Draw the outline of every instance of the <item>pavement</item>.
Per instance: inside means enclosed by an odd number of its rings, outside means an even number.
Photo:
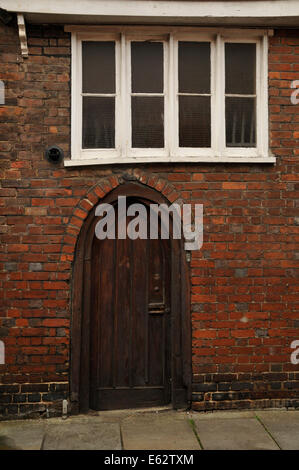
[[[166,408],[159,409],[127,410],[93,412],[83,415],[70,416],[65,419],[61,418],[52,418],[36,420],[18,420],[0,421],[0,450],[102,450],[106,451],[135,450],[187,450],[191,451],[210,450],[299,450],[299,410],[274,409],[247,411],[218,411],[210,412],[176,411]]]

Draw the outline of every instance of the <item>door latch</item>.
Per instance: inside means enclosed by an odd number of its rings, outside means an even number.
[[[165,306],[164,304],[149,304],[149,309],[148,311],[150,315],[163,315],[164,313],[168,313],[170,312],[170,308]]]

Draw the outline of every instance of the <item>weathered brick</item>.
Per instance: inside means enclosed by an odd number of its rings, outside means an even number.
[[[42,263],[29,263],[29,271],[31,272],[38,271],[42,271],[43,266]]]
[[[34,384],[22,384],[21,387],[21,392],[43,392],[47,392],[49,388],[49,385],[47,384],[41,384],[35,383],[37,384],[32,383]]]
[[[10,417],[17,415],[37,416],[58,411],[50,404],[56,402],[61,414],[61,400],[69,395],[69,352],[70,336],[72,263],[78,235],[90,211],[103,197],[120,183],[131,181],[152,187],[171,202],[204,204],[204,246],[200,252],[192,252],[187,275],[191,287],[193,385],[192,392],[193,407],[198,410],[238,408],[291,403],[298,406],[298,379],[290,362],[291,342],[298,338],[298,322],[296,314],[298,283],[298,220],[296,201],[299,195],[298,186],[299,127],[298,108],[290,103],[291,81],[298,79],[299,31],[275,30],[274,36],[269,38],[269,116],[271,151],[278,156],[276,166],[255,164],[202,164],[195,161],[191,164],[148,164],[126,168],[122,165],[66,169],[62,164],[54,168],[43,156],[44,149],[51,143],[60,144],[69,157],[70,129],[70,35],[63,30],[63,26],[43,25],[26,25],[30,54],[25,63],[19,63],[19,41],[16,28],[0,24],[0,39],[3,43],[1,58],[1,76],[9,85],[7,106],[0,108],[0,140],[1,162],[0,214],[1,232],[0,284],[4,313],[1,317],[0,337],[5,341],[7,364],[1,367],[0,413]]]
[[[25,403],[27,400],[27,396],[24,394],[15,394],[13,397],[13,402],[16,403]]]

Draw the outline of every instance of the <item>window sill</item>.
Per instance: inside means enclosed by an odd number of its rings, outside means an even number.
[[[102,157],[90,159],[68,159],[64,160],[64,166],[68,167],[91,166],[116,164],[118,165],[122,164],[155,163],[247,163],[276,163],[276,157],[272,155],[267,156],[256,156],[252,157],[248,156],[218,157],[207,156],[185,157],[129,157],[125,158],[113,157]]]

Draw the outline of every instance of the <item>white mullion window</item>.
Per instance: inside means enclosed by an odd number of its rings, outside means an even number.
[[[217,34],[215,41],[215,66],[214,83],[215,89],[214,112],[212,123],[213,135],[213,146],[214,154],[217,158],[221,158],[223,156],[225,147],[225,114],[224,83],[224,45],[223,40],[220,34]]]
[[[203,37],[199,35],[183,36],[177,35],[175,42],[174,62],[175,64],[175,101],[176,133],[175,137],[176,143],[176,154],[183,157],[212,156],[213,115],[214,93],[214,46],[211,39]]]
[[[126,38],[125,33],[121,33],[120,44],[120,99],[119,134],[120,143],[121,159],[126,159],[128,154],[129,143],[130,123],[130,108],[127,93],[127,74],[128,76],[127,67],[127,49]]]
[[[168,50],[167,44],[164,38],[154,37],[137,37],[127,39],[127,86],[128,120],[129,124],[128,129],[128,157],[153,157],[153,160],[156,156],[165,157],[168,155],[167,127],[168,123],[167,114]]]
[[[268,70],[267,66],[268,34],[265,30],[210,29],[171,27],[156,28],[111,26],[92,32],[73,31],[72,36],[72,159],[64,161],[66,166],[119,163],[158,162],[276,162],[269,152],[268,133]]]
[[[118,37],[106,35],[99,37],[87,37],[81,39],[80,55],[81,59],[81,79],[79,84],[80,88],[80,102],[82,122],[80,128],[80,136],[82,152],[82,158],[97,158],[100,149],[101,157],[116,157],[120,156],[120,127],[119,123],[120,119],[120,45]]]
[[[223,134],[224,139],[222,155],[227,156],[259,156],[260,141],[259,134],[262,124],[259,119],[259,115],[258,110],[261,97],[261,92],[259,84],[260,68],[260,55],[259,40],[255,39],[233,38],[223,38],[222,50],[224,55],[223,64],[223,75],[224,85],[222,90],[224,103],[224,116],[225,128]]]

